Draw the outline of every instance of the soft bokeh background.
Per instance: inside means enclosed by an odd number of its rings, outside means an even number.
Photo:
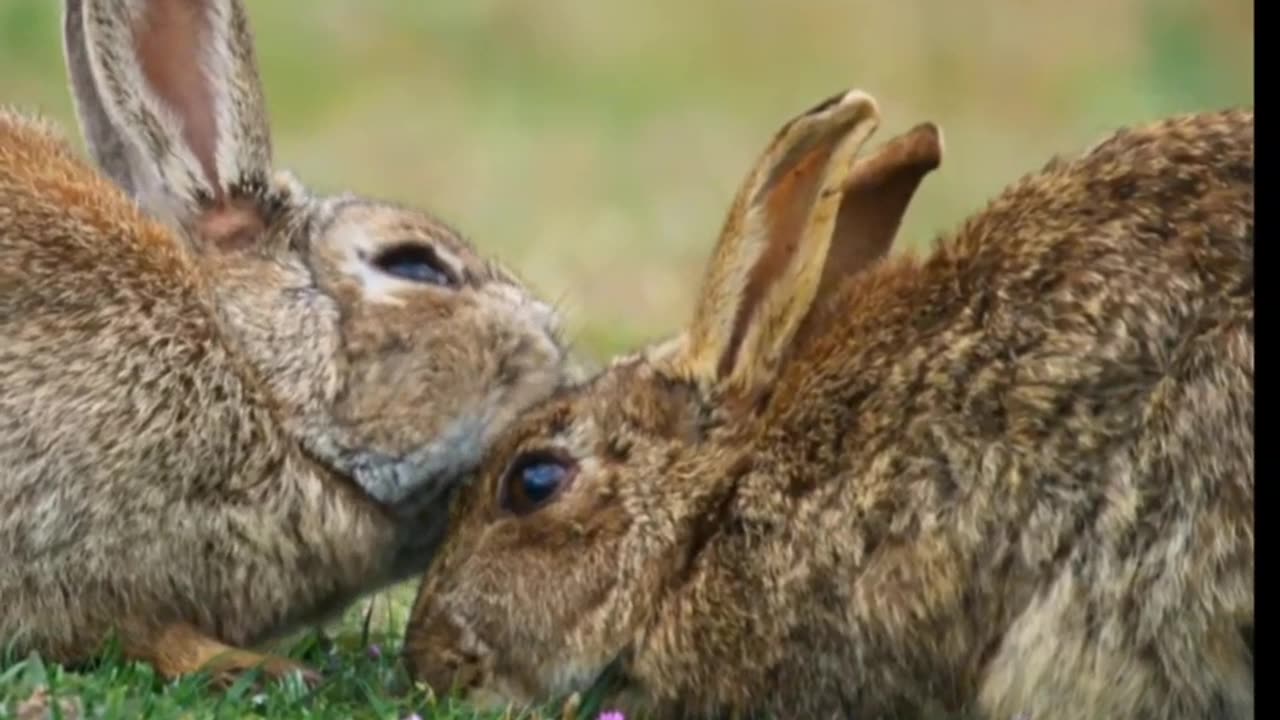
[[[1253,2],[1247,0],[529,0],[250,0],[280,163],[321,189],[346,188],[427,207],[449,221],[563,305],[581,349],[598,357],[672,331],[689,312],[699,274],[735,186],[777,126],[823,97],[849,86],[865,88],[879,100],[885,117],[876,142],[922,120],[939,122],[946,140],[944,164],[921,188],[903,230],[903,240],[921,248],[1022,173],[1038,168],[1053,153],[1079,150],[1113,127],[1175,112],[1253,103]],[[37,107],[75,130],[61,63],[58,6],[53,0],[0,0],[0,102]]]

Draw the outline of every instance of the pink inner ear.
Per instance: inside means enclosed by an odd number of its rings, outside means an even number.
[[[200,164],[217,200],[223,195],[216,164],[217,122],[213,90],[202,61],[210,32],[210,9],[203,0],[147,0],[145,11],[134,29],[135,47],[145,79],[156,94],[182,121],[184,139]]]
[[[223,250],[241,249],[254,244],[256,240],[266,229],[262,216],[250,200],[228,200],[216,204],[200,215],[196,229],[201,238]]]

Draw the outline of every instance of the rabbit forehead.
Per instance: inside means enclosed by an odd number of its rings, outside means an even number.
[[[442,260],[460,269],[480,264],[475,251],[453,228],[423,212],[353,196],[325,199],[314,206],[313,236],[311,240],[317,251],[339,253],[358,252],[370,254],[408,242],[428,243]]]

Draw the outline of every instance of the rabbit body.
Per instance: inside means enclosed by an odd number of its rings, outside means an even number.
[[[0,365],[6,388],[0,399],[0,545],[6,552],[0,571],[0,637],[37,649],[51,659],[82,659],[132,607],[145,609],[145,616],[126,619],[160,626],[183,620],[214,629],[228,643],[249,645],[391,578],[398,537],[396,518],[354,486],[305,458],[283,430],[271,397],[220,329],[209,288],[167,229],[143,214],[118,189],[77,157],[52,132],[13,114],[0,115],[0,336],[5,339]]]
[[[736,486],[712,565],[696,575],[687,597],[716,598],[705,609],[708,629],[731,617],[759,619],[723,645],[687,628],[683,637],[702,639],[660,651],[664,658],[694,657],[730,669],[734,687],[774,697],[787,715],[843,708],[865,717],[907,711],[923,696],[957,708],[977,699],[989,718],[1097,718],[1252,717],[1253,585],[1253,176],[1251,116],[1241,113],[1188,118],[1121,134],[1075,162],[1060,163],[1014,186],[922,262],[899,260],[848,284],[834,302],[820,338],[797,350],[749,442],[750,466]],[[691,695],[717,682],[677,660],[664,677],[683,678]]]
[[[423,584],[405,642],[415,675],[439,687],[462,679],[480,700],[527,700],[613,677],[623,683],[619,701],[645,716],[918,717],[945,710],[996,719],[1245,718],[1253,716],[1254,437],[1253,426],[1253,114],[1236,110],[1175,117],[1121,131],[1076,159],[1058,161],[1015,183],[924,256],[879,259],[922,172],[888,150],[850,170],[831,159],[826,173],[846,188],[830,249],[806,250],[809,235],[830,235],[819,199],[798,244],[785,221],[797,195],[775,178],[801,176],[823,165],[796,159],[818,140],[785,126],[731,210],[692,325],[674,341],[616,361],[604,374],[533,409],[494,448],[485,477],[459,497],[449,538]],[[530,506],[526,489],[532,462],[561,464],[571,479],[548,500]],[[840,116],[830,101],[804,117]],[[940,136],[912,136],[941,153]],[[825,271],[801,267],[825,253]],[[870,240],[840,226],[872,228]]]
[[[354,598],[423,569],[441,538],[449,493],[471,472],[490,436],[527,404],[553,391],[567,367],[553,312],[500,266],[483,258],[451,228],[427,214],[355,195],[314,196],[289,174],[271,168],[269,136],[245,13],[238,0],[116,2],[68,0],[65,26],[70,77],[94,165],[77,157],[55,129],[11,110],[0,114],[0,608],[0,645],[65,663],[87,660],[115,632],[127,657],[151,662],[167,677],[206,668],[231,674],[263,662],[272,675],[299,669],[291,662],[242,649],[337,612]],[[207,74],[184,78],[181,69],[209,59],[192,53],[214,50]]]

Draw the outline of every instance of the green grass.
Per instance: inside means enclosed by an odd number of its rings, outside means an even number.
[[[149,665],[125,661],[110,647],[89,667],[75,673],[34,656],[0,661],[0,719],[95,718],[211,719],[254,718],[397,720],[415,715],[430,720],[546,719],[568,717],[592,720],[599,711],[599,698],[591,693],[573,700],[576,712],[566,715],[564,700],[539,708],[480,713],[453,699],[435,697],[409,680],[398,658],[406,605],[413,588],[407,585],[355,606],[332,629],[304,631],[269,648],[321,671],[325,678],[318,687],[308,688],[296,681],[270,682],[251,672],[226,689],[211,686],[208,677],[197,675],[170,682],[157,676]]]
[[[288,654],[327,670],[325,681],[313,689],[291,679],[281,682],[260,683],[256,674],[245,675],[228,689],[210,688],[207,677],[195,676],[170,682],[157,677],[148,665],[107,658],[91,672],[71,673],[34,657],[8,665],[0,675],[0,717],[31,718],[54,717],[53,708],[59,709],[63,718],[286,718],[404,718],[416,713],[423,717],[457,720],[503,716],[477,713],[462,704],[449,700],[437,701],[422,690],[406,686],[404,673],[390,653],[375,659],[348,636],[337,639],[349,641],[332,649],[323,649],[313,636],[307,638]],[[392,649],[393,638],[382,638],[382,647]]]
[[[1074,0],[1070,3],[997,0],[882,2],[839,0],[651,0],[644,2],[557,0],[307,0],[307,3],[249,2],[272,117],[278,162],[321,190],[351,189],[424,207],[446,218],[564,307],[580,349],[599,358],[674,331],[692,307],[692,294],[734,188],[774,130],[794,114],[836,90],[857,85],[877,96],[885,115],[879,140],[925,119],[939,123],[946,139],[944,163],[921,187],[901,231],[903,247],[923,247],[1017,177],[1042,165],[1052,153],[1079,151],[1110,129],[1171,113],[1253,102],[1253,3],[1248,0]],[[194,680],[166,686],[140,667],[112,664],[76,675],[28,661],[0,665],[0,705],[10,713],[39,686],[130,717],[341,717],[467,717],[463,709],[428,709],[421,694],[394,695],[395,667],[363,655],[359,607],[328,631],[340,641],[331,681],[313,695],[277,689],[259,706],[248,691],[230,696],[207,693]],[[39,108],[74,133],[74,118],[61,64],[57,1],[0,0],[0,102]],[[383,621],[375,636],[390,656],[403,629],[403,616]],[[378,603],[401,606],[407,589],[381,595]],[[318,653],[304,638],[296,653]]]
[[[421,692],[390,693],[388,689],[404,681],[392,655],[374,659],[347,636],[338,639],[349,641],[327,651],[312,636],[288,654],[329,670],[325,682],[313,690],[293,681],[255,685],[256,675],[247,675],[224,692],[209,687],[208,678],[196,676],[169,683],[156,676],[148,665],[125,662],[110,656],[89,672],[71,673],[33,657],[12,664],[0,674],[0,717],[53,717],[53,708],[58,708],[64,718],[92,717],[113,718],[401,718],[416,712],[443,718],[478,717],[446,704],[436,705]]]

